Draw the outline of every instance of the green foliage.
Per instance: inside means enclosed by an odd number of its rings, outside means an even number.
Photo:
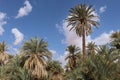
[[[10,60],[10,62],[3,66],[1,68],[0,80],[30,80],[30,76],[27,70],[23,69],[20,65],[19,59],[18,56],[15,57]]]
[[[64,71],[62,67],[61,66],[60,62],[56,61],[52,60],[54,61],[48,61],[47,64],[47,69],[49,77],[48,76],[49,80],[53,79],[51,80],[63,80],[63,75]]]
[[[119,65],[119,61],[118,61],[120,58],[120,56],[118,52],[111,51],[111,50],[108,46],[104,45],[105,46],[98,46],[97,52],[93,54],[89,54],[86,59],[86,60],[83,61],[81,60],[78,61],[78,65],[77,68],[74,69],[74,70],[66,72],[66,76],[68,80],[70,79],[73,80],[78,80],[76,79],[81,80],[119,80],[120,78],[120,73],[119,69],[120,69]]]
[[[80,52],[80,48],[75,46],[76,45],[71,45],[67,47],[66,51],[68,51],[68,54],[66,58],[64,59],[68,61],[67,62],[66,68],[70,68],[70,70],[74,69],[77,65],[77,60],[79,56]]]

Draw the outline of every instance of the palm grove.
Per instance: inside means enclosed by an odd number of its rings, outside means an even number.
[[[110,37],[111,39],[110,43],[106,45],[97,45],[93,42],[89,42],[86,46],[86,36],[90,35],[92,32],[92,27],[98,27],[99,23],[94,19],[99,17],[95,15],[94,16],[95,9],[90,5],[91,6],[84,4],[79,4],[69,10],[69,16],[66,20],[69,24],[65,27],[70,27],[70,31],[74,30],[79,37],[82,37],[82,49],[74,45],[69,45],[66,49],[69,53],[65,59],[67,63],[66,64],[62,69],[61,64],[59,61],[52,60],[52,54],[48,49],[48,43],[42,39],[37,38],[32,38],[29,40],[24,42],[23,46],[22,47],[19,52],[21,52],[19,54],[15,55],[14,56],[7,53],[7,46],[4,41],[0,43],[0,80],[119,80],[120,78],[120,31],[115,31],[117,32],[112,33]]]

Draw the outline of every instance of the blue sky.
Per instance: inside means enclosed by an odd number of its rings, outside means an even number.
[[[58,60],[62,61],[67,53],[65,51],[65,47],[66,49],[67,45],[74,44],[78,46],[80,46],[81,45],[80,38],[77,37],[74,32],[68,32],[68,29],[66,29],[66,22],[64,21],[67,17],[69,13],[69,9],[73,7],[78,4],[82,3],[86,3],[92,5],[93,5],[96,10],[96,13],[94,13],[100,17],[99,23],[100,21],[100,24],[99,29],[97,29],[93,28],[93,32],[90,37],[89,35],[87,38],[87,42],[92,41],[96,42],[96,44],[100,45],[104,44],[109,43],[109,35],[114,31],[120,30],[120,15],[119,17],[120,11],[119,9],[120,5],[119,6],[120,1],[118,0],[72,0],[0,0],[0,41],[5,41],[9,47],[9,52],[13,54],[17,54],[16,53],[21,46],[25,40],[29,40],[32,37],[39,36],[37,37],[45,39],[48,43],[48,47],[54,54],[54,58],[58,59]]]

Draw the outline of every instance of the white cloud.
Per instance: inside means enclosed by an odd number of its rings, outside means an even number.
[[[22,42],[22,41],[24,37],[23,33],[20,32],[17,28],[13,28],[12,31],[13,35],[14,33],[15,39],[14,45],[17,45]]]
[[[19,52],[20,51],[16,48],[13,48],[14,54],[18,54]]]
[[[50,51],[54,56],[57,52],[55,50],[50,50]]]
[[[27,16],[32,10],[32,6],[28,0],[26,0],[24,3],[24,7],[21,7],[18,12],[17,16],[14,18],[19,18],[25,16]]]
[[[20,50],[17,48],[12,46],[9,48],[9,52],[8,53],[12,55],[15,55],[20,53]]]
[[[63,30],[61,26],[57,24],[55,25],[59,32],[60,33],[62,34],[63,32]]]
[[[7,22],[4,20],[6,17],[6,13],[4,13],[0,12],[0,35],[3,35],[4,30],[5,31],[3,27],[3,24],[4,26]]]
[[[98,45],[104,45],[108,43],[110,43],[110,35],[114,32],[112,31],[108,32],[110,33],[104,33],[106,32],[103,33],[99,36],[92,40]]]
[[[107,6],[102,6],[101,8],[100,6],[99,13],[102,13],[106,11]]]
[[[65,61],[66,56],[67,58],[68,52],[66,51],[65,50],[64,54],[59,56],[58,60],[61,64],[62,62],[62,67],[64,67],[67,61]]]
[[[56,60],[56,59],[57,55],[56,57],[57,53],[55,50],[49,50],[52,54],[52,59]]]
[[[60,61],[58,62],[62,63],[62,67],[64,67],[66,63],[65,59],[68,53],[69,52],[65,51],[64,54],[61,54],[54,50],[50,50],[50,51],[53,55],[52,59],[55,60]]]

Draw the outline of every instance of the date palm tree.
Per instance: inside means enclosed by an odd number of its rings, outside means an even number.
[[[67,47],[68,48],[65,50],[69,52],[67,58],[66,56],[65,60],[68,60],[68,65],[72,71],[76,66],[77,64],[76,65],[77,61],[78,56],[79,57],[77,53],[80,53],[80,51],[79,47],[76,47],[75,45],[71,45]]]
[[[97,20],[98,16],[95,15],[94,12],[95,14],[95,9],[90,5],[91,6],[84,4],[80,4],[76,6],[75,7],[70,9],[69,11],[70,13],[68,18],[67,19],[68,24],[67,27],[71,26],[69,27],[71,28],[70,31],[73,30],[75,30],[76,34],[80,37],[82,37],[82,49],[83,51],[82,50],[83,54],[83,59],[86,55],[86,45],[85,47],[86,44],[85,39],[86,41],[86,36],[87,36],[92,33],[92,26],[98,27],[99,24]]]
[[[48,49],[47,46],[48,46],[47,43],[48,42],[46,42],[42,39],[39,40],[38,38],[34,38],[30,39],[31,40],[25,42],[22,48],[22,57],[25,57],[21,59],[25,59],[23,60],[25,61],[23,67],[28,70],[31,74],[32,80],[38,80],[40,79],[45,80],[43,79],[47,77],[46,65],[46,61],[47,59],[51,59],[52,55]]]
[[[7,61],[8,63],[9,55],[6,53],[7,47],[4,41],[0,43],[0,65],[2,65],[6,64]]]

